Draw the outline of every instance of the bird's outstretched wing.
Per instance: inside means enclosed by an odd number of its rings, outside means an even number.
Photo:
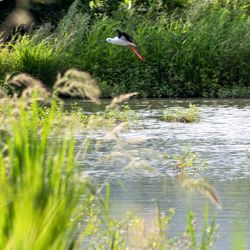
[[[125,32],[123,32],[117,29],[116,31],[118,34],[118,38],[121,38],[122,36],[128,41],[132,43],[134,43],[134,41],[133,37],[128,34]]]
[[[119,31],[121,30],[116,29],[117,35],[118,33],[118,38],[121,38],[123,34],[122,33],[124,32]]]

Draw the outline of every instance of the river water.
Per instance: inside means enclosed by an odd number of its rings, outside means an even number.
[[[80,133],[75,135],[77,140],[77,147],[79,151],[87,142],[86,138],[90,139],[90,148],[87,154],[78,153],[78,160],[87,175],[101,183],[108,181],[111,185],[111,214],[117,218],[122,218],[127,211],[131,211],[143,217],[148,224],[155,218],[157,202],[162,212],[166,212],[171,208],[175,208],[175,216],[169,227],[169,235],[174,236],[179,236],[185,231],[188,211],[192,209],[198,221],[198,228],[202,229],[203,215],[205,208],[209,208],[211,218],[216,216],[216,221],[219,226],[218,237],[212,249],[232,249],[232,244],[239,235],[244,236],[241,244],[250,250],[250,110],[250,99],[233,100],[167,99],[143,100],[133,100],[128,103],[130,107],[138,116],[130,127],[123,129],[122,132],[112,133],[102,130],[95,130],[88,134]],[[184,154],[185,152],[194,153],[197,158],[194,163],[195,167],[187,170],[187,174],[202,175],[215,187],[223,208],[220,210],[206,197],[196,192],[191,193],[181,187],[176,177],[176,168],[173,160],[166,157],[176,155]],[[159,119],[165,109],[173,107],[188,107],[189,102],[196,105],[201,109],[200,121],[188,124],[180,123],[168,123]],[[81,101],[77,103],[90,113],[96,110],[102,110],[104,106],[96,108],[88,102]]]

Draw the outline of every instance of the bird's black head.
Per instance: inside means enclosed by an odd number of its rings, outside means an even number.
[[[117,31],[118,35],[123,33],[118,29],[116,29],[116,33]]]

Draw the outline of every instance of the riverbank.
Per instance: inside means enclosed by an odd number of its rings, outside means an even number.
[[[89,72],[95,77],[104,97],[111,97],[125,92],[137,91],[141,97],[249,97],[250,69],[250,35],[249,31],[250,21],[249,1],[231,1],[227,3],[220,1],[194,1],[190,4],[165,10],[146,9],[144,14],[138,7],[122,5],[110,14],[94,15],[87,11],[80,1],[76,0],[71,6],[65,16],[59,22],[53,31],[48,23],[43,25],[31,34],[19,37],[14,42],[4,46],[0,52],[0,81],[2,85],[7,74],[14,74],[22,72],[28,73],[42,80],[47,86],[52,87],[58,72],[63,72],[72,67]],[[105,42],[105,38],[115,36],[115,28],[123,29],[134,36],[140,52],[145,58],[145,63],[140,62],[127,48],[111,45]]]

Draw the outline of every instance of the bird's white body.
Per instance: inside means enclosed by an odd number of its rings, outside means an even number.
[[[113,37],[115,38],[107,38],[106,41],[113,44],[125,46],[131,46],[135,47],[137,46],[133,43],[128,41],[122,37],[121,38],[117,37]]]
[[[142,62],[146,61],[145,60],[139,53],[136,49],[135,50],[136,44],[134,42],[133,38],[125,32],[121,32],[120,30],[116,30],[118,34],[119,35],[113,38],[108,38],[105,40],[109,43],[115,44],[118,45],[125,46],[131,49]]]

